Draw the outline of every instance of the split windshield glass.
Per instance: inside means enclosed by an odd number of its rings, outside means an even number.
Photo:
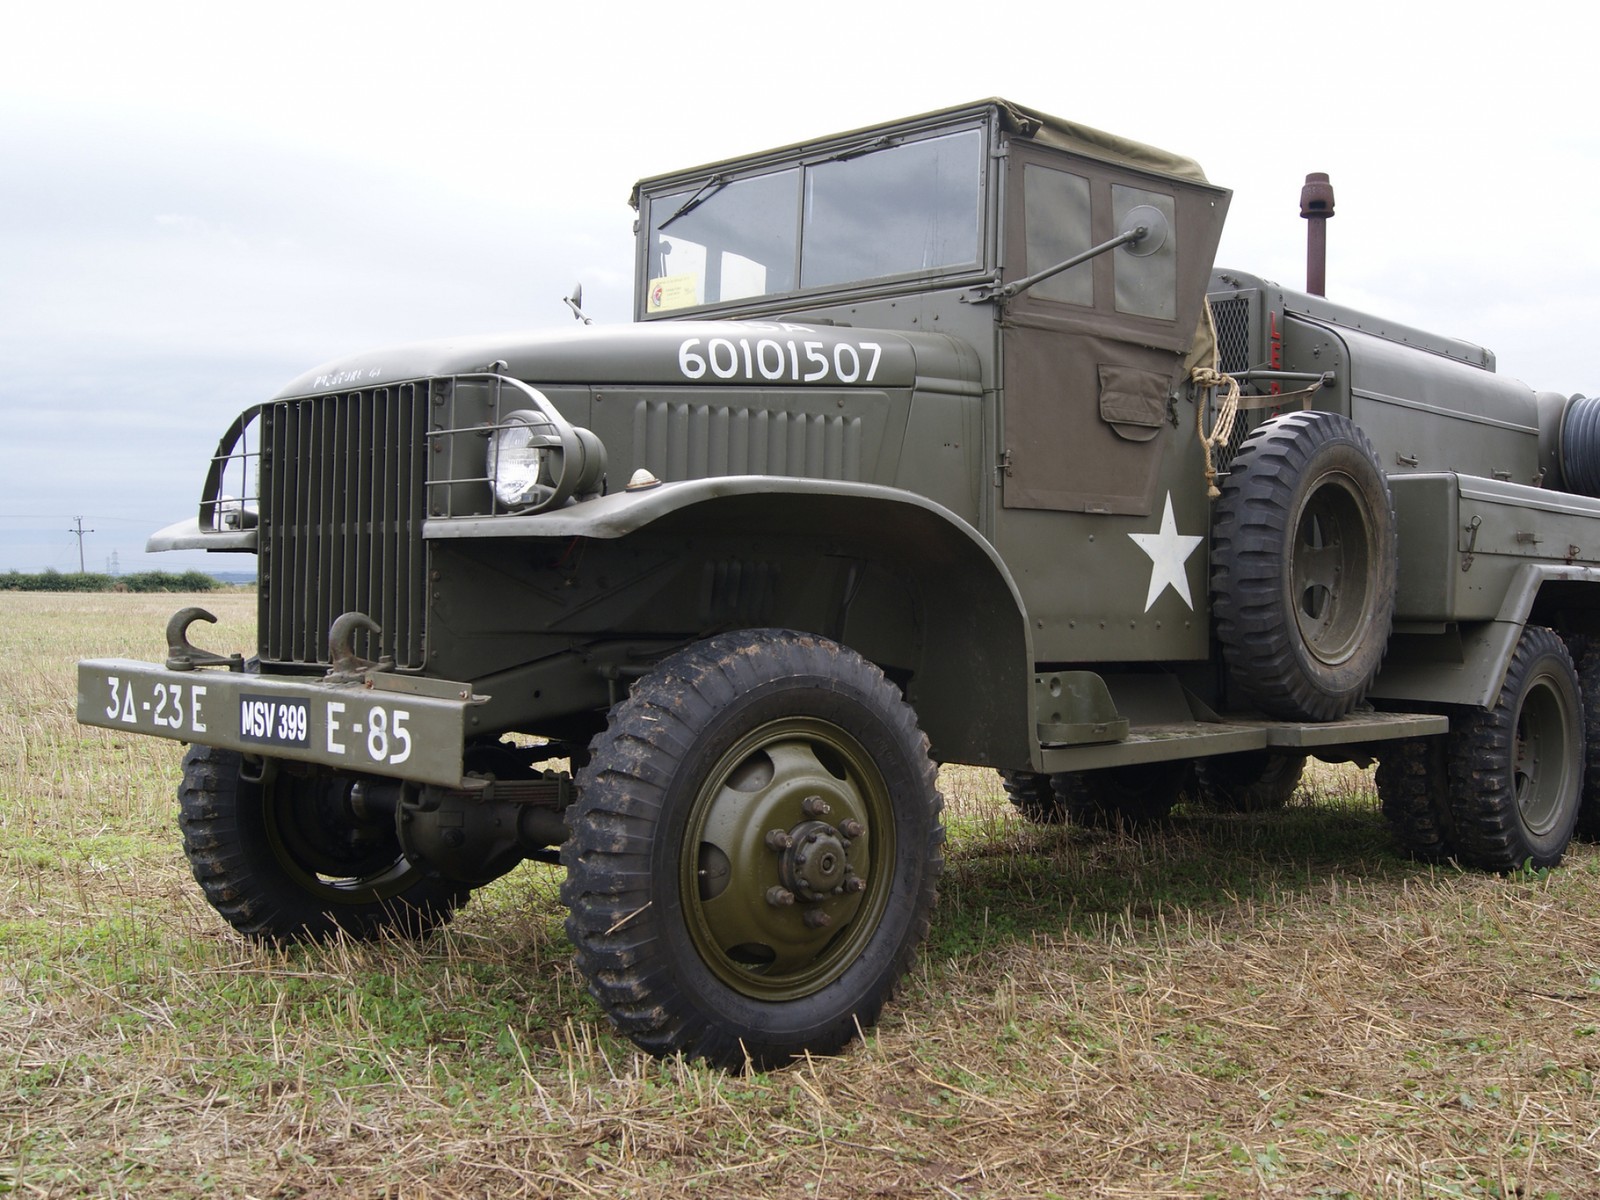
[[[651,197],[645,316],[804,289],[844,286],[895,277],[928,275],[976,266],[979,260],[982,183],[982,136],[975,128],[925,138],[881,143],[805,164],[737,178],[714,177],[689,190]]]

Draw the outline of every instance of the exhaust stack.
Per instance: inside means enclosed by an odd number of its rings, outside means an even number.
[[[1301,192],[1301,216],[1308,220],[1306,292],[1319,296],[1325,296],[1326,241],[1326,220],[1334,215],[1334,194],[1327,173],[1309,173]]]

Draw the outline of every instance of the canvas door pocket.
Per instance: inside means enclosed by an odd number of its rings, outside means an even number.
[[[1165,374],[1118,365],[1101,364],[1099,368],[1100,404],[1101,417],[1119,437],[1132,442],[1146,442],[1154,439],[1167,418],[1168,380]]]

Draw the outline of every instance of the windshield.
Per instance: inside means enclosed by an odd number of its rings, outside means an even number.
[[[968,129],[734,179],[715,176],[694,189],[650,197],[646,315],[809,288],[830,287],[901,276],[920,275],[976,266],[981,253],[982,139],[979,129]]]

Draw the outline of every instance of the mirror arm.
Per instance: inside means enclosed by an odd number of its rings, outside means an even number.
[[[583,298],[581,282],[573,290],[573,294],[562,299],[572,312],[574,317],[586,325],[593,325],[593,320],[582,309]]]
[[[1043,270],[1010,283],[984,285],[974,289],[964,300],[973,303],[996,299],[1009,299],[1043,281],[1126,244],[1135,243],[1149,235],[1149,226],[1140,225],[1122,232],[1113,238]]]

